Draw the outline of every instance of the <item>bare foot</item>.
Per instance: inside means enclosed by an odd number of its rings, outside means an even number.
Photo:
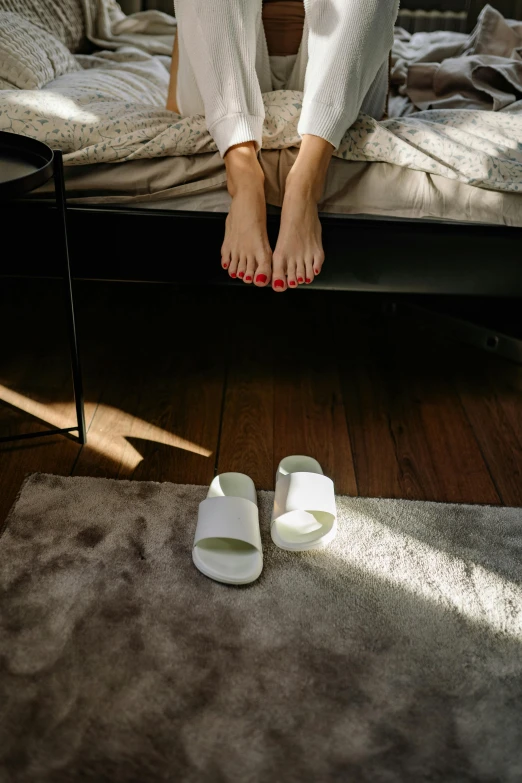
[[[323,139],[309,135],[304,135],[298,157],[287,177],[278,240],[273,255],[272,288],[278,292],[306,283],[311,283],[320,272],[324,262],[324,254],[322,242],[322,229],[318,214],[318,203],[322,196],[328,167],[334,147]]]
[[[226,221],[225,236],[221,251],[221,263],[232,278],[240,277],[245,283],[264,287],[270,283],[272,270],[272,253],[267,235],[266,218],[266,205],[264,187],[264,175],[255,153],[255,148],[249,144],[231,148],[224,157],[227,168],[227,183],[232,202]]]
[[[317,200],[309,183],[291,178],[291,172],[287,179],[282,211],[279,235],[273,257],[273,278],[272,287],[277,291],[285,291],[287,286],[294,288],[303,283],[311,283],[316,275],[319,274],[324,261],[324,253],[322,243],[322,229],[318,215]]]

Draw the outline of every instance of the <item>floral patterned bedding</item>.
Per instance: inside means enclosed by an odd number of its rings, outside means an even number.
[[[0,90],[0,130],[23,133],[64,151],[66,165],[76,165],[194,154],[216,150],[202,116],[183,118],[164,109],[169,78],[167,57],[154,56],[133,46],[123,46],[116,50],[76,56],[83,70],[65,74],[39,90]],[[382,161],[439,175],[479,187],[501,191],[522,192],[522,99],[497,112],[459,109],[437,109],[379,122],[363,115],[347,133],[335,154],[342,159],[355,161]],[[284,90],[264,94],[266,114],[262,147],[268,149],[281,149],[298,144],[297,124],[301,107],[302,93]]]

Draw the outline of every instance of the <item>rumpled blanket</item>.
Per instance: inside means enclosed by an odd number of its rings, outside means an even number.
[[[412,35],[403,30],[397,30],[392,56],[391,84],[392,88],[391,113],[395,116],[405,116],[419,110],[442,109],[468,109],[500,111],[522,99],[522,22],[504,19],[501,13],[489,5],[481,11],[476,28],[470,36],[456,32],[440,31],[432,33],[419,33]]]
[[[63,75],[38,91],[0,90],[0,129],[24,133],[63,150],[67,165],[75,165],[192,154],[215,151],[216,147],[201,116],[182,118],[164,108],[168,85],[168,58],[150,55],[144,46],[137,48],[138,36],[147,36],[153,21],[108,17],[107,28],[98,28],[107,39],[133,34],[133,44],[87,56],[77,56],[83,71]],[[522,102],[521,98],[497,111],[443,108],[378,122],[363,114],[347,133],[335,154],[343,159],[361,161],[382,161],[435,174],[492,190],[522,192]],[[280,149],[299,145],[297,127],[303,93],[281,90],[264,95],[266,115],[263,137],[263,149]],[[414,62],[415,35],[408,42],[399,34],[399,44],[411,46],[404,52],[402,68],[408,73]],[[430,52],[428,35],[437,36],[444,55],[449,44],[443,44],[439,34],[425,34],[425,45]],[[487,6],[478,26],[494,10]],[[95,0],[107,9],[107,0]],[[516,24],[506,23],[516,31]],[[397,59],[394,71],[399,73]]]
[[[172,51],[176,21],[173,16],[157,10],[149,10],[128,15],[124,14],[116,0],[82,0],[82,4],[86,26],[86,37],[99,48],[106,49],[116,49],[124,45],[132,45],[152,54],[170,56]]]

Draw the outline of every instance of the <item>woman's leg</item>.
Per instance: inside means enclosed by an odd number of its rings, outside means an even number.
[[[302,138],[300,150],[295,162],[286,179],[279,234],[273,257],[272,287],[277,291],[284,291],[288,286],[295,287],[299,284],[310,283],[320,271],[324,261],[324,254],[321,237],[322,232],[317,205],[322,196],[328,168],[334,149],[330,143],[315,135],[305,134]]]
[[[355,122],[367,96],[373,88],[378,73],[386,73],[386,63],[393,44],[395,23],[398,11],[399,0],[305,0],[308,31],[308,61],[305,78],[303,106],[299,126],[299,133],[316,135],[326,139],[337,149],[345,132]]]
[[[179,41],[177,33],[175,33],[171,61],[169,86],[166,106],[167,110],[180,114],[180,112],[177,100],[177,85],[179,66]]]
[[[239,276],[247,282],[265,286],[271,278],[271,253],[266,230],[266,205],[264,191],[264,176],[257,158],[257,151],[261,145],[264,116],[262,93],[271,89],[268,61],[261,18],[261,0],[175,0],[179,42],[179,62],[177,80],[177,100],[180,111],[185,116],[204,112],[208,128],[225,160],[228,190],[232,198],[222,250],[222,265],[232,277]]]
[[[307,65],[303,84],[297,85],[295,75],[289,86],[295,89],[304,88],[303,106],[298,128],[302,141],[298,156],[287,179],[282,211],[280,232],[273,259],[273,289],[282,291],[298,282],[311,282],[320,271],[324,260],[317,206],[323,192],[330,159],[346,131],[355,121],[361,109],[379,119],[384,112],[387,90],[387,67],[389,52],[393,43],[394,26],[398,11],[398,0],[305,0],[307,19],[303,48],[297,60]]]
[[[193,115],[203,104],[207,126],[223,158],[230,146],[254,140],[259,148],[261,144],[264,113],[261,89],[272,89],[261,84],[256,68],[256,55],[261,24],[261,0],[176,0],[175,6],[179,35],[178,103],[184,115]]]
[[[255,142],[251,141],[232,147],[225,156],[225,162],[227,174],[227,188],[232,198],[232,202],[226,221],[225,235],[221,251],[221,264],[233,278],[239,277],[247,284],[253,283],[261,287],[269,284],[272,276],[272,251],[268,240],[266,220],[266,203],[264,185],[264,174],[258,160]]]

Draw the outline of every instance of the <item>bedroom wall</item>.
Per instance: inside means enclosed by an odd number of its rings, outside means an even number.
[[[471,30],[482,8],[487,4],[487,0],[401,0],[401,9],[407,11],[416,9],[430,11],[467,12],[466,28]],[[131,13],[148,8],[161,10],[169,13],[173,13],[173,0],[120,0],[120,4],[126,13]],[[503,15],[509,18],[522,19],[522,0],[491,0],[490,4],[497,8]]]
[[[125,13],[131,13],[147,9],[157,9],[169,13],[173,13],[173,0],[119,0],[119,3]]]

